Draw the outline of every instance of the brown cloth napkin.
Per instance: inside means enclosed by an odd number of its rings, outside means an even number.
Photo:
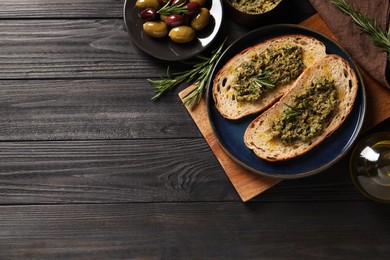
[[[386,51],[376,46],[367,35],[368,34],[362,32],[349,16],[330,3],[330,0],[310,0],[311,4],[317,11],[327,24],[339,40],[344,48],[352,55],[353,59],[357,61],[368,73],[380,83],[390,89],[390,64]],[[378,25],[382,30],[387,31],[389,23],[390,1],[388,0],[346,0],[346,2],[356,8],[358,11],[367,16],[375,19]]]

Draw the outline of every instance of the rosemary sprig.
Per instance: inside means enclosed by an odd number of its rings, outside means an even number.
[[[331,0],[332,5],[333,4],[345,13],[349,15],[358,26],[361,30],[368,34],[372,41],[381,48],[383,48],[390,56],[390,24],[387,32],[383,31],[376,23],[375,19],[368,17],[360,12],[352,6],[345,2],[345,0]]]
[[[296,107],[294,106],[288,105],[286,102],[285,105],[288,108],[283,111],[287,119],[289,119],[293,117],[298,116],[302,114],[304,110],[301,108]]]
[[[148,79],[149,83],[155,88],[155,94],[152,98],[152,100],[157,100],[167,92],[171,90],[178,85],[184,82],[188,78],[190,77],[193,72],[192,70],[187,71],[180,73],[177,77],[173,78],[171,78],[169,72],[169,67],[167,70],[167,78],[160,79],[158,80],[154,80]]]
[[[274,85],[269,79],[269,75],[268,77],[265,73],[265,75],[263,75],[256,77],[253,78],[253,83],[259,87],[261,89],[271,89],[275,87],[275,83]]]
[[[166,4],[157,11],[158,14],[165,15],[175,14],[184,13],[184,14],[189,12],[185,2],[181,3],[183,4],[174,5],[170,5],[171,0],[170,2],[169,0]]]
[[[192,69],[182,72],[171,75],[175,78],[171,78],[168,70],[167,74],[168,74],[167,78],[163,78],[158,80],[148,80],[155,89],[155,94],[152,98],[152,100],[157,100],[167,92],[174,89],[175,87],[184,82],[194,82],[195,88],[188,93],[183,97],[183,101],[184,105],[193,107],[195,105],[199,104],[200,100],[202,99],[204,90],[210,77],[212,70],[215,64],[222,52],[223,47],[226,40],[217,48],[213,51],[211,57],[209,58],[201,56],[197,56],[197,58],[194,62]]]

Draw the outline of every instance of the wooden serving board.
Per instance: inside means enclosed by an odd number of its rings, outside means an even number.
[[[206,104],[204,98],[200,104],[193,109],[187,108],[194,121],[217,158],[237,192],[241,199],[245,202],[251,199],[272,187],[281,181],[277,179],[264,177],[253,173],[244,168],[229,157],[219,144],[214,134],[209,121],[204,119],[208,118]],[[365,82],[367,98],[367,109],[365,122],[363,127],[363,131],[372,127],[390,117],[390,91],[381,85],[365,72],[362,69],[361,72]],[[316,14],[300,24],[309,28],[316,30],[325,34],[337,42],[336,38],[320,16]],[[191,86],[178,93],[181,99],[195,86]]]

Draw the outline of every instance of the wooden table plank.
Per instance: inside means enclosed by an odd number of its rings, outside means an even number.
[[[145,54],[133,45],[128,34],[125,30],[122,19],[100,20],[78,20],[0,20],[0,58],[2,62],[0,66],[0,79],[63,78],[127,78],[148,77],[166,74],[166,63],[159,68],[158,64],[164,63]]]
[[[100,205],[18,206],[2,207],[0,214],[0,258],[5,259],[15,258],[30,259],[306,259],[386,259],[390,252],[390,227],[388,223],[390,208],[386,205],[363,202],[347,202],[255,203],[244,204],[240,202],[228,203],[164,203]]]
[[[110,141],[52,142],[22,142],[0,143],[0,190],[4,191],[0,195],[0,204],[83,203],[91,202],[96,203],[168,201],[225,200],[235,199],[236,195],[230,184],[216,162],[206,144],[201,139],[195,140],[184,140],[142,140],[134,141],[118,140]],[[185,155],[182,150],[189,150]]]
[[[0,140],[70,140],[93,139],[174,138],[185,138],[202,137],[176,94],[171,93],[157,102],[150,101],[153,94],[153,89],[146,79],[115,79],[108,80],[97,79],[95,80],[6,80],[0,81]]]
[[[19,204],[116,203],[130,202],[205,201],[241,201],[203,138],[193,139],[110,140],[91,141],[0,142],[0,201],[0,205]],[[329,201],[366,200],[355,188],[348,175],[348,156],[327,171],[321,174],[307,178],[282,182],[254,200],[260,201]]]
[[[92,18],[105,17],[122,17],[124,0],[68,0],[67,1],[59,0],[1,0],[0,5],[0,19],[9,19],[22,18],[26,19],[48,17],[54,17],[59,18],[64,17],[73,18],[88,17]]]

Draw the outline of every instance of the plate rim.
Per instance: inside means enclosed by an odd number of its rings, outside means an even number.
[[[309,28],[305,26],[293,24],[274,24],[261,27],[248,32],[231,43],[220,56],[213,69],[211,75],[215,75],[218,65],[224,66],[219,64],[226,54],[233,48],[243,40],[257,34],[274,29],[279,29],[279,30],[291,28],[303,31],[310,33],[310,36],[317,39],[317,36],[321,37],[332,43],[338,49],[348,58],[348,62],[352,63],[355,68],[354,71],[355,72],[359,82],[358,96],[361,91],[360,96],[361,102],[359,102],[359,116],[358,116],[355,129],[353,133],[344,147],[334,159],[318,168],[300,173],[289,174],[271,173],[267,173],[248,165],[231,153],[231,152],[221,140],[221,138],[212,119],[212,111],[211,102],[215,107],[215,104],[211,92],[213,78],[211,76],[207,83],[206,94],[206,104],[208,119],[211,125],[214,134],[218,142],[222,148],[228,155],[232,159],[237,163],[252,172],[261,176],[279,179],[296,179],[310,176],[322,172],[332,166],[345,156],[352,148],[352,147],[360,133],[363,125],[366,114],[366,96],[365,85],[360,70],[355,61],[347,51],[327,35],[314,29]],[[266,40],[261,40],[252,44],[260,43]],[[276,36],[288,35],[282,33]],[[237,51],[233,56],[229,56],[229,59],[238,53]],[[259,159],[265,162],[265,160],[258,158]]]
[[[215,29],[217,30],[213,38],[206,44],[200,48],[196,51],[191,53],[191,55],[182,56],[178,55],[169,57],[162,55],[157,55],[153,52],[146,48],[140,43],[137,41],[131,32],[129,26],[128,28],[127,19],[127,14],[126,9],[127,11],[128,3],[132,0],[125,0],[123,6],[123,20],[126,30],[132,41],[139,49],[151,56],[157,59],[165,61],[180,61],[189,59],[198,55],[202,52],[206,50],[214,41],[218,36],[220,31],[221,31],[224,13],[224,9],[223,5],[222,0],[212,0],[214,3],[214,1],[219,3],[221,11],[219,22],[220,23],[215,23],[219,26]],[[215,28],[213,31],[214,32]]]

